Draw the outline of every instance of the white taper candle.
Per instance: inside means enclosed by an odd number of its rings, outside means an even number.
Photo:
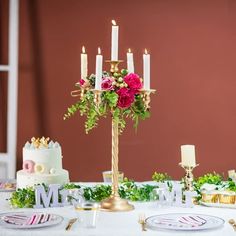
[[[82,49],[81,58],[81,77],[82,79],[86,79],[86,78],[88,74],[88,60],[87,55],[85,51],[85,47],[83,45]]]
[[[98,55],[96,55],[96,73],[95,88],[97,90],[101,90],[102,76],[102,70],[103,56],[101,54],[101,50],[102,49],[98,48]]]
[[[118,61],[118,36],[119,26],[116,25],[116,21],[114,20],[112,20],[112,35],[111,50],[111,61]]]
[[[146,90],[150,90],[150,53],[149,55],[146,49],[145,50],[145,54],[143,54],[143,76],[144,84],[143,88]]]
[[[134,73],[134,67],[133,52],[132,54],[131,49],[128,49],[127,56],[127,69],[129,73]]]

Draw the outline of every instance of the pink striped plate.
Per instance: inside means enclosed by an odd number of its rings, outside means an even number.
[[[167,214],[157,215],[151,216],[146,219],[146,227],[155,230],[159,230],[161,229],[166,230],[191,231],[208,230],[215,229],[220,227],[224,225],[224,220],[218,217],[207,215],[200,214],[184,213],[170,213],[172,214]]]
[[[63,221],[63,217],[53,214],[49,213],[37,212],[10,212],[6,213],[0,214],[0,226],[7,227],[7,228],[24,229],[38,228],[52,226],[56,225],[62,222]]]

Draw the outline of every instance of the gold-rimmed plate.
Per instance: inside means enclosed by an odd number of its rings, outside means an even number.
[[[10,212],[6,213],[0,214],[0,226],[7,228],[16,229],[29,229],[40,228],[58,225],[59,224],[63,221],[63,217],[55,214],[39,212]]]
[[[219,217],[207,215],[200,214],[186,213],[169,213],[171,214],[167,214],[157,215],[151,216],[146,219],[146,227],[150,229],[156,230],[160,230],[160,229],[164,230],[183,231],[193,231],[210,230],[219,228],[223,226],[225,221]]]
[[[16,181],[12,179],[0,179],[0,192],[11,192],[16,190]]]

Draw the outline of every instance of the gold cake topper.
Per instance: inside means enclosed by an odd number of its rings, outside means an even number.
[[[35,148],[43,147],[48,148],[48,142],[50,139],[49,137],[45,138],[46,137],[38,138],[33,137],[32,139],[31,137],[31,141]]]

